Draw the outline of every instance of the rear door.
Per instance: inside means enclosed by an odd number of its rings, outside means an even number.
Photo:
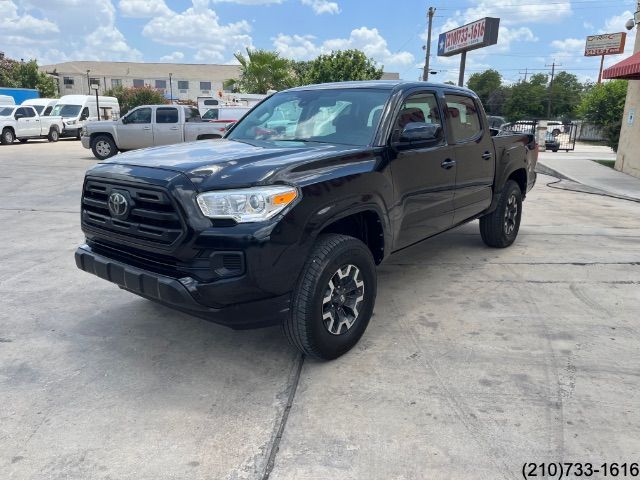
[[[132,111],[119,122],[117,126],[118,148],[126,150],[144,148],[153,146],[152,111],[152,107],[141,107]]]
[[[153,136],[155,145],[168,145],[183,142],[183,132],[179,122],[179,110],[175,107],[157,107],[155,110],[155,122],[153,125]]]
[[[427,146],[397,148],[391,163],[391,167],[396,202],[394,206],[394,216],[400,221],[397,228],[395,248],[403,248],[451,227],[453,220],[453,197],[456,175],[455,152],[447,143],[443,131],[439,140]],[[442,113],[437,101],[435,91],[418,91],[409,95],[401,104],[392,128],[391,143],[398,138],[403,128],[409,123],[434,123],[443,126]]]
[[[449,141],[454,147],[457,166],[455,191],[453,202],[455,211],[454,218],[454,225],[478,214],[490,205],[492,197],[492,188],[495,171],[494,149],[488,125],[485,120],[484,112],[476,98],[462,94],[454,94],[446,93],[445,98],[447,110],[447,117]]]

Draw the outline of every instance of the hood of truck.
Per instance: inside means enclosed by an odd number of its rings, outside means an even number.
[[[153,168],[179,172],[188,176],[198,190],[203,191],[219,188],[228,188],[248,186],[260,184],[287,183],[302,185],[339,172],[340,176],[362,173],[371,169],[376,157],[375,148],[318,143],[286,142],[273,143],[263,142],[252,144],[243,142],[223,140],[205,140],[194,142],[146,149],[128,152],[111,158],[100,164]]]

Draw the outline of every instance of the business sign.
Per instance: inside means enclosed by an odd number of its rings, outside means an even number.
[[[438,46],[438,56],[452,56],[460,53],[485,47],[496,44],[498,40],[498,36],[500,19],[496,18],[487,17],[482,19],[447,32],[440,34]]]
[[[618,33],[597,35],[587,37],[585,49],[585,56],[597,56],[619,54],[624,53],[627,34],[623,32]]]

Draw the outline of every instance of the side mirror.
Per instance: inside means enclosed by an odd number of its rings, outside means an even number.
[[[128,122],[128,117],[123,117],[118,121],[124,125],[126,125]]]
[[[24,118],[25,116],[24,114],[20,113],[16,113],[14,116],[15,120],[19,120],[20,118]]]
[[[80,119],[81,121],[86,120],[87,120],[88,116],[87,114],[82,114],[80,117]]]
[[[429,124],[421,122],[411,122],[406,125],[400,134],[399,142],[401,144],[429,143],[439,139],[441,135],[442,129],[440,125],[434,124]]]

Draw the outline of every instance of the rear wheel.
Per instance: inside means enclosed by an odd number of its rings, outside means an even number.
[[[359,341],[367,327],[372,314],[377,290],[375,264],[371,253],[366,245],[359,240],[345,235],[327,234],[319,237],[301,273],[292,297],[291,313],[283,323],[284,332],[290,343],[307,356],[325,360],[334,359],[347,352]]]
[[[3,144],[11,144],[14,142],[15,138],[14,132],[10,128],[6,128],[2,131],[2,135],[0,138],[0,142]]]
[[[505,185],[495,210],[490,214],[480,218],[480,228],[481,236],[486,245],[496,248],[504,248],[510,246],[515,240],[518,235],[522,211],[522,193],[518,184],[514,180],[509,180]]]
[[[52,127],[47,137],[50,142],[57,142],[59,139],[59,134],[58,130],[54,127],[53,129]]]
[[[116,154],[117,150],[115,143],[111,137],[106,135],[99,135],[93,140],[92,145],[92,151],[95,157],[100,160],[104,160]]]

